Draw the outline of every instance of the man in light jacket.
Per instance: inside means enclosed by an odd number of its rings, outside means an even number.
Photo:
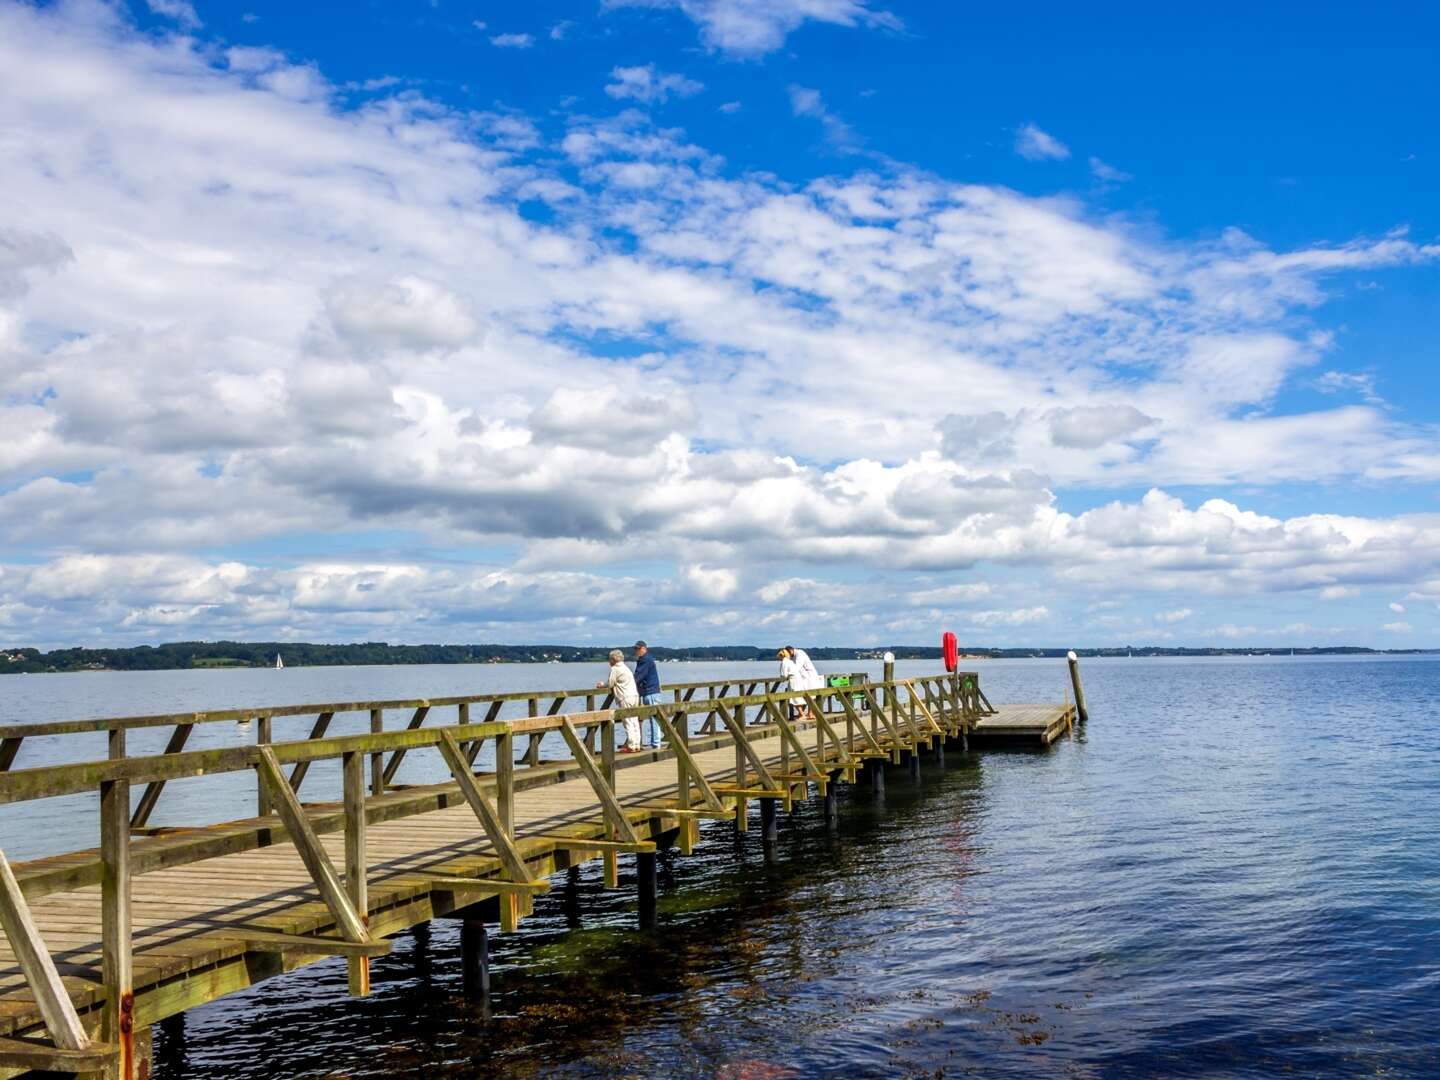
[[[607,680],[595,683],[597,688],[608,687],[613,697],[615,708],[632,708],[640,704],[635,681],[630,669],[624,664],[623,651],[616,649],[609,653],[610,670]],[[635,717],[628,717],[623,721],[626,740],[619,752],[632,753],[641,751],[640,721]]]
[[[648,654],[648,645],[643,639],[635,643],[635,660],[634,677],[641,704],[651,706],[661,704],[661,684],[656,663]],[[647,738],[644,745],[648,748],[657,748],[660,744],[659,724],[651,717],[646,720]]]

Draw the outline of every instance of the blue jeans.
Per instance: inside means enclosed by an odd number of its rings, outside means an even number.
[[[647,737],[644,745],[651,747],[657,747],[660,742],[660,734],[658,722],[652,717],[646,719],[644,723],[647,731]],[[662,701],[662,695],[659,691],[641,696],[641,704],[646,706],[659,705]]]

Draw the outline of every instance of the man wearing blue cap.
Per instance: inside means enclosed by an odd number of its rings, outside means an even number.
[[[635,643],[634,651],[635,659],[634,677],[642,705],[658,705],[661,701],[661,685],[656,663],[648,655],[648,647],[646,641],[640,640]],[[645,722],[648,735],[644,746],[653,749],[660,745],[659,726],[656,720],[652,717]]]

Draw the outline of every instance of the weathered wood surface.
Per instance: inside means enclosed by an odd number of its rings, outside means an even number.
[[[1010,704],[997,706],[995,713],[979,718],[973,722],[970,738],[983,740],[988,739],[1015,741],[1030,741],[1046,746],[1069,730],[1074,716],[1073,706],[1066,704]]]
[[[1046,742],[1070,722],[1065,706],[1014,706],[994,715],[973,678],[935,676],[799,693],[722,683],[673,688],[676,701],[657,707],[597,710],[592,692],[583,712],[562,712],[563,691],[505,696],[526,703],[527,716],[502,722],[494,696],[482,722],[458,699],[454,722],[423,726],[433,702],[418,701],[404,730],[381,731],[376,703],[302,708],[319,712],[308,739],[272,744],[265,714],[254,745],[188,752],[178,735],[161,755],[124,756],[125,723],[110,723],[110,759],[0,773],[0,804],[95,789],[111,796],[102,851],[74,852],[15,865],[14,893],[29,901],[35,929],[88,1036],[112,1044],[119,1026],[111,985],[134,987],[122,1030],[127,1032],[326,956],[346,957],[351,993],[368,992],[368,958],[384,950],[386,935],[493,898],[502,928],[512,930],[556,871],[598,856],[613,887],[620,853],[650,854],[661,837],[688,853],[700,819],[733,817],[755,799],[767,807],[808,797],[811,783],[823,796],[870,760],[901,760],[902,754],[988,726],[997,733],[1040,731]],[[261,817],[175,830],[128,829],[130,784],[146,784],[146,815],[167,779],[255,768],[262,780]],[[0,936],[0,1039],[42,1032],[42,1011],[11,942]],[[657,715],[670,749],[616,756],[615,724],[626,715]],[[440,754],[452,776],[447,783],[387,788],[396,761],[406,753]],[[340,790],[297,797],[304,764],[327,757],[342,759]],[[330,714],[351,708],[370,711],[368,734],[329,735]],[[497,772],[473,773],[479,743],[495,739]],[[541,761],[539,739],[553,731],[571,757]],[[19,1059],[0,1049],[0,1078]],[[555,701],[546,716],[538,715],[541,696]]]
[[[146,1007],[147,990],[169,980],[257,949],[260,934],[338,936],[333,916],[299,852],[289,843],[209,859],[174,869],[154,871],[133,879],[131,907],[134,930],[133,962],[137,1020],[148,1023],[161,1018]],[[462,799],[443,809],[367,826],[368,907],[371,924],[383,923],[384,912],[432,892],[455,892],[454,878],[478,879],[462,898],[466,904],[497,892],[477,876],[497,873],[501,863],[470,806]],[[103,995],[97,980],[101,969],[101,888],[93,887],[47,895],[33,915],[73,1001],[83,1010],[95,1008]],[[556,834],[579,839],[602,837],[600,807],[593,787],[575,768],[572,780],[514,793],[516,848],[543,873],[547,859],[576,849],[572,842],[554,840]],[[677,764],[669,755],[647,754],[642,762],[616,771],[616,794],[630,825],[646,837],[675,826],[675,818],[660,810],[634,807],[674,806]],[[40,1016],[10,943],[0,938],[0,1035],[34,1027]],[[696,766],[717,784],[734,779],[734,751],[728,744],[690,755]],[[309,836],[335,866],[348,864],[343,831]],[[751,743],[757,757],[773,770],[780,760],[780,737],[768,735]],[[296,949],[296,961],[316,958]],[[308,807],[308,813],[324,813],[324,808]],[[438,884],[426,874],[444,876]]]

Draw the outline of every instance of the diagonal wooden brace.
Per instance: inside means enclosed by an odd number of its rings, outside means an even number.
[[[754,770],[764,789],[777,790],[780,786],[769,771],[764,762],[752,745],[743,728],[738,722],[729,708],[722,704],[717,704],[717,712],[732,735],[745,758]]]
[[[91,1044],[71,999],[61,980],[50,954],[34,922],[20,887],[4,854],[0,850],[0,924],[29,986],[51,1038],[61,1051],[86,1051]]]
[[[671,721],[662,707],[657,707],[655,716],[671,749],[684,765],[689,782],[699,789],[702,799],[710,810],[725,812],[725,808],[711,787],[702,770],[698,767],[685,742],[679,738]]]
[[[625,810],[610,785],[606,782],[588,749],[568,719],[562,718],[561,732],[576,762],[600,801],[611,826],[617,830],[620,839],[628,843],[639,843],[641,839],[631,824]]]
[[[406,749],[402,747],[393,751],[384,767],[383,774],[384,785],[388,787],[391,783],[406,755]],[[429,704],[423,704],[415,710],[405,730],[416,730],[423,724],[430,710]]]
[[[945,735],[944,730],[934,717],[914,688],[908,680],[905,685],[910,695],[913,704],[923,715],[930,727],[936,734]]]
[[[530,872],[500,820],[497,810],[480,788],[458,743],[451,732],[441,729],[439,747],[443,757],[467,802],[475,814],[498,856],[502,865],[512,881],[526,881],[530,879]]]
[[[271,747],[267,744],[259,747],[256,767],[262,781],[268,788],[273,805],[344,938],[352,942],[371,942],[371,938],[363,916],[352,903],[337,873],[287,778],[283,773]]]
[[[852,702],[848,693],[839,698],[848,718],[860,732],[869,743],[875,752],[888,757],[889,755],[875,738],[870,729],[860,717]]]
[[[837,757],[831,764],[847,769],[851,768],[853,763],[844,744],[820,707],[819,699],[815,694],[806,692],[805,698],[818,727],[834,746]]]
[[[819,770],[799,739],[788,719],[784,715],[784,711],[774,699],[767,696],[765,706],[775,723],[779,727],[782,737],[797,754],[803,767],[805,775],[811,779],[822,782],[827,780],[826,774]]]
[[[314,741],[324,736],[334,716],[334,712],[320,712],[307,738]],[[289,782],[292,790],[298,792],[312,762],[305,760],[296,763],[291,772]]]
[[[872,715],[878,718],[892,739],[892,751],[897,754],[902,749],[911,745],[901,737],[892,717],[888,716],[885,710],[879,703],[872,688],[867,686],[862,688]]]
[[[165,784],[165,780],[155,780],[148,783],[135,808],[131,820],[132,831],[136,831],[146,826]],[[194,724],[178,724],[172,734],[163,752],[167,754],[179,753],[185,746],[194,728]]]

